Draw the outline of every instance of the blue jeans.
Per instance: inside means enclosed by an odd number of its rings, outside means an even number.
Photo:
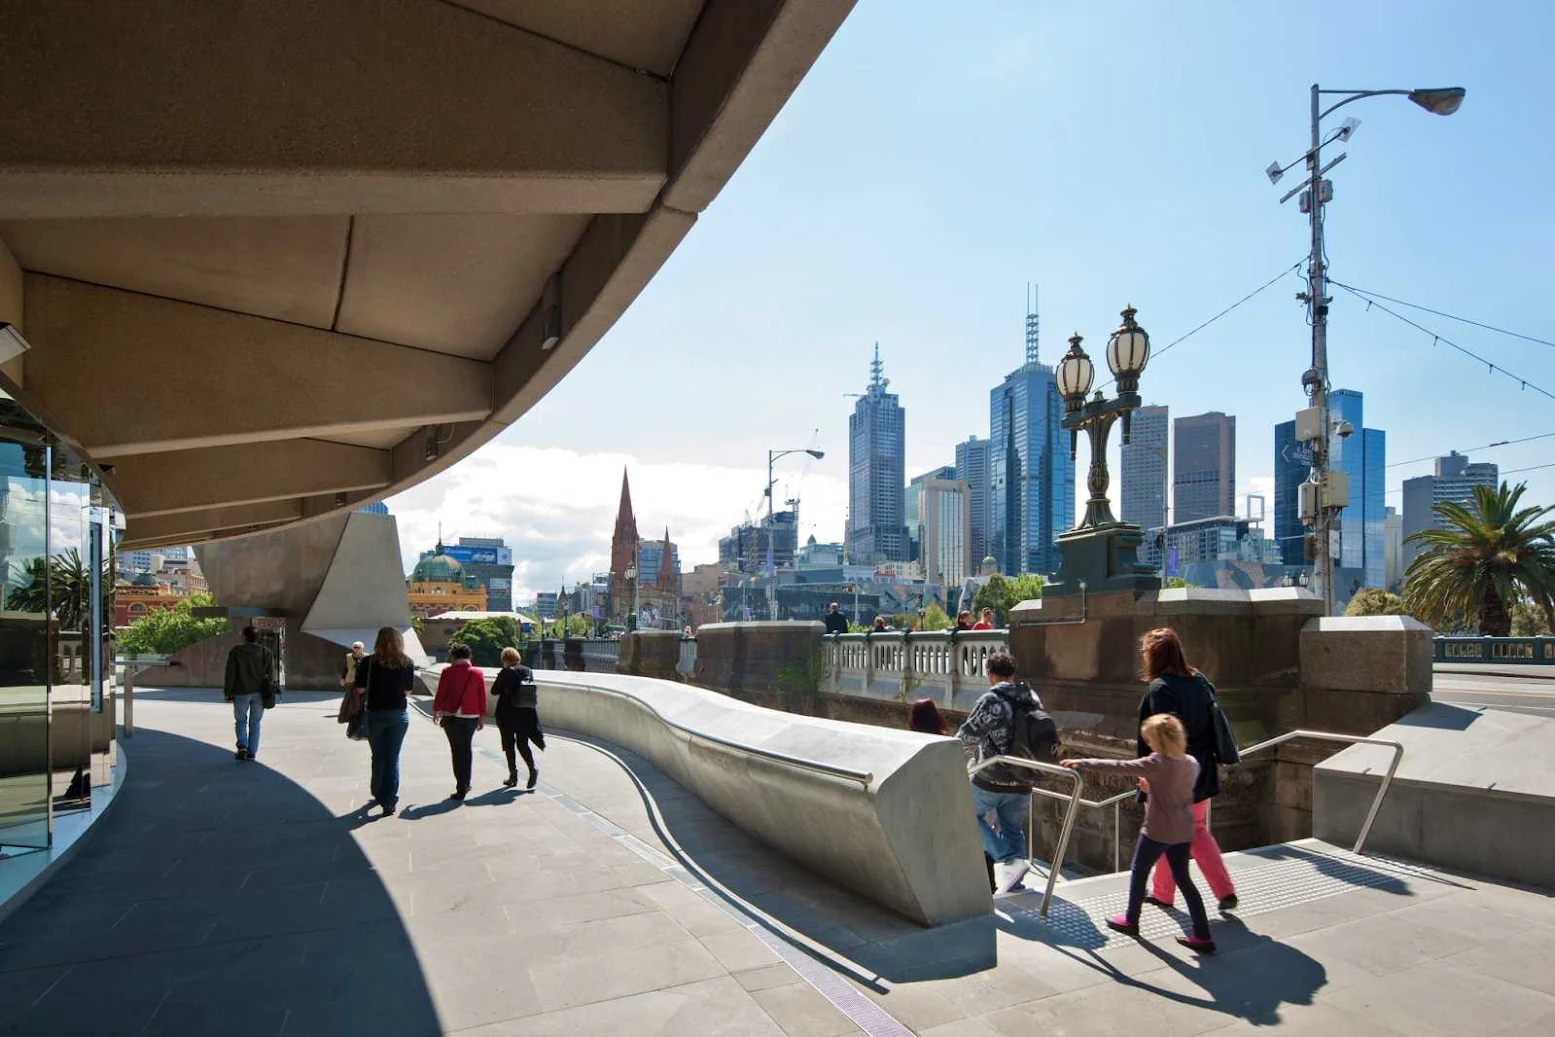
[[[375,802],[388,809],[396,808],[398,800],[400,751],[409,727],[408,709],[369,709],[367,724],[371,754],[371,793]]]
[[[253,756],[258,756],[262,720],[264,713],[262,697],[259,693],[236,694],[232,701],[234,713],[236,745],[237,749],[246,751]]]
[[[1028,794],[991,792],[973,784],[971,790],[984,851],[996,862],[1007,863],[1026,857],[1025,827],[1030,808],[1031,800]],[[990,823],[990,814],[994,823]]]

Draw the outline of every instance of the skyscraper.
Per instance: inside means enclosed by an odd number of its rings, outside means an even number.
[[[1330,468],[1347,476],[1349,502],[1339,515],[1339,549],[1336,566],[1365,571],[1365,587],[1387,587],[1387,536],[1385,494],[1386,432],[1364,427],[1363,393],[1341,389],[1330,393],[1331,420],[1348,422],[1354,431],[1348,436],[1331,435],[1329,446]],[[1311,449],[1296,440],[1294,420],[1275,426],[1274,451],[1275,486],[1274,533],[1284,565],[1306,564],[1304,539],[1308,531],[1299,517],[1299,487],[1310,477]]]
[[[987,553],[988,514],[987,510],[990,446],[989,440],[971,436],[966,442],[956,444],[955,477],[968,485],[970,510],[969,546],[974,565],[978,564]]]
[[[1131,442],[1121,447],[1120,517],[1122,521],[1135,523],[1147,531],[1165,526],[1167,502],[1166,489],[1168,437],[1168,408],[1164,406],[1142,406],[1132,415]]]
[[[904,497],[904,522],[909,538],[909,560],[918,561],[921,557],[921,526],[924,521],[920,509],[921,498],[920,489],[925,482],[931,479],[952,480],[956,478],[954,466],[941,466],[913,478],[906,487]]]
[[[1034,311],[1026,316],[1026,362],[990,393],[989,490],[987,500],[987,549],[1005,574],[1056,573],[1060,560],[1055,538],[1074,525],[1075,487],[1074,462],[1069,453],[1069,437],[1062,427],[1063,405],[1055,385],[1053,369],[1038,363],[1038,318]]]
[[[920,557],[924,578],[929,584],[943,587],[958,586],[973,573],[969,534],[970,520],[970,494],[967,484],[954,478],[954,469],[941,469],[915,481],[914,492],[918,499]]]
[[[1172,520],[1175,524],[1207,518],[1235,515],[1236,447],[1235,418],[1217,411],[1176,419],[1174,425],[1173,492]]]
[[[1402,533],[1404,540],[1401,566],[1404,570],[1424,550],[1419,545],[1408,543],[1408,537],[1429,528],[1444,528],[1445,523],[1433,510],[1433,505],[1451,502],[1465,503],[1472,500],[1476,486],[1496,487],[1499,483],[1499,467],[1493,463],[1470,463],[1466,455],[1453,451],[1449,455],[1435,459],[1435,474],[1404,480],[1403,485],[1403,512]]]
[[[908,560],[910,545],[904,519],[904,493],[905,413],[896,395],[886,392],[889,381],[883,377],[883,367],[876,343],[867,392],[860,397],[850,418],[850,451],[848,539],[850,561],[856,564]]]

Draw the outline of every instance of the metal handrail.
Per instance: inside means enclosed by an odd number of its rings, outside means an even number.
[[[1394,749],[1394,755],[1351,852],[1360,855],[1404,753],[1404,746],[1399,741],[1301,729],[1297,729],[1238,750],[1242,757],[1291,741],[1299,739],[1385,746]],[[1127,790],[1098,801],[1079,799],[1078,805],[1090,808],[1114,807],[1114,872],[1121,871],[1120,806],[1122,802],[1137,795],[1136,790]],[[1032,792],[1060,801],[1072,798],[1061,793],[1037,787]],[[1061,851],[1066,850],[1071,819],[1067,815],[1059,846]],[[1052,863],[1055,874],[1063,863],[1061,857]]]
[[[969,776],[975,776],[982,771],[997,764],[1002,763],[1025,767],[1040,772],[1069,778],[1073,783],[1071,794],[1067,797],[1035,787],[1031,791],[1060,799],[1067,798],[1069,803],[1056,852],[1050,866],[1046,887],[1040,907],[1040,915],[1046,919],[1056,882],[1064,858],[1084,786],[1084,778],[1078,771],[1029,759],[1007,756],[993,756],[968,768]],[[1027,855],[1029,859],[1031,847],[1028,842]]]
[[[874,780],[872,772],[838,766],[759,747],[742,744],[697,730],[667,718],[649,703],[637,697],[621,691],[583,682],[562,681],[557,683],[570,687],[584,687],[590,690],[627,699],[646,710],[667,727],[691,738],[697,739],[750,756],[761,758],[812,771],[859,782],[866,787]],[[558,671],[539,671],[543,673],[554,673]]]

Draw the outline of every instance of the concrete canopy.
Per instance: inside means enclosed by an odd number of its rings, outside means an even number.
[[[0,319],[19,327],[32,349],[0,371],[0,383],[97,463],[126,509],[126,548],[206,541],[272,530],[383,498],[443,470],[513,423],[565,375],[624,312],[736,169],[851,9],[853,0],[363,0],[321,5],[304,0],[177,0],[155,6],[0,0],[0,28],[9,56],[0,65]]]

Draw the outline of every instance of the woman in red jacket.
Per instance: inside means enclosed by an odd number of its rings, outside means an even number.
[[[463,801],[471,785],[472,745],[474,733],[483,727],[487,701],[487,691],[483,672],[471,665],[471,649],[464,645],[450,646],[451,664],[441,673],[433,703],[433,720],[443,728],[449,742],[456,787],[451,799]]]

